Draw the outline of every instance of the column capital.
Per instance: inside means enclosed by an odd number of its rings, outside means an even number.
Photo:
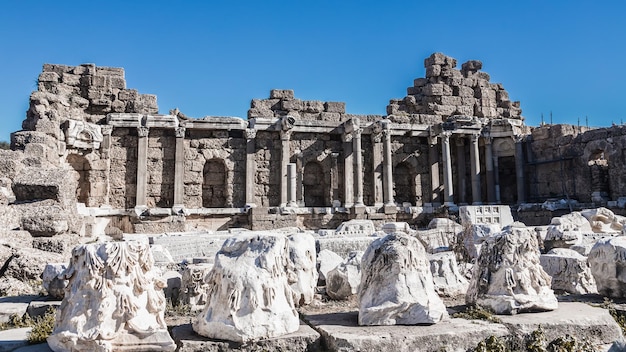
[[[138,136],[141,137],[147,137],[149,133],[149,128],[144,126],[141,126],[137,127]]]
[[[256,138],[257,130],[252,128],[249,128],[245,130],[246,138],[249,140],[254,139]]]
[[[112,134],[113,126],[109,125],[102,125],[101,127],[101,131],[103,135],[108,135],[110,136]]]
[[[438,144],[438,137],[436,136],[428,136],[428,142],[430,146],[434,146]]]
[[[356,138],[360,139],[362,134],[363,130],[362,128],[355,128],[353,132],[354,138]]]
[[[175,128],[175,134],[176,138],[184,138],[186,129],[185,127],[180,126]]]
[[[353,138],[353,136],[352,132],[347,132],[342,135],[342,141],[345,142],[351,142]]]
[[[516,135],[512,136],[512,137],[515,143],[522,143],[524,139],[525,136],[521,135]]]
[[[472,133],[470,136],[470,140],[474,143],[476,143],[480,137],[480,134],[478,133]]]
[[[371,136],[372,142],[375,143],[380,143],[382,140],[383,134],[381,133],[372,133]]]
[[[451,131],[442,131],[441,134],[442,138],[447,139],[449,139],[451,137],[452,133]]]
[[[493,141],[493,137],[492,137],[489,135],[483,138],[485,145],[491,145]]]

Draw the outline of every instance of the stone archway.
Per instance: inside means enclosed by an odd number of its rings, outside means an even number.
[[[223,161],[218,159],[210,159],[205,162],[203,170],[202,199],[202,206],[205,208],[221,208],[226,207],[227,199],[227,191],[226,182],[227,176],[226,167]]]
[[[329,206],[328,196],[328,184],[324,175],[323,168],[319,162],[311,161],[305,165],[302,177],[304,192],[304,202],[306,207],[324,207]]]
[[[394,192],[395,194],[394,199],[397,204],[409,203],[414,206],[416,205],[416,176],[409,164],[402,162],[395,166],[393,173],[394,185]]]
[[[83,203],[87,206],[92,206],[90,203],[90,199],[91,183],[89,178],[90,174],[91,167],[89,162],[84,156],[77,154],[69,154],[66,158],[66,162],[70,165],[75,172],[75,177],[77,181],[76,198],[78,203]]]

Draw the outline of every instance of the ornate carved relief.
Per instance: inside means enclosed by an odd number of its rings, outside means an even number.
[[[82,121],[68,120],[66,124],[66,129],[65,133],[67,146],[76,148],[87,149],[99,149],[100,145],[103,140],[103,135],[101,126],[95,124]]]

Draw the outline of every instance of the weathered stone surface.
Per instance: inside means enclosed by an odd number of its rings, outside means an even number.
[[[47,263],[41,276],[43,288],[47,291],[50,296],[56,299],[63,299],[64,295],[64,291],[67,286],[68,282],[63,275],[69,264],[63,263]]]
[[[417,351],[439,351],[464,352],[476,347],[479,342],[491,336],[503,337],[510,333],[504,325],[475,320],[455,319],[447,319],[436,324],[427,326],[408,326],[404,325],[388,326],[359,326],[357,312],[348,312],[346,313],[337,313],[308,315],[304,317],[320,331],[330,351],[361,351],[365,352],[388,351],[410,352]]]
[[[364,252],[358,251],[350,253],[346,259],[335,268],[327,273],[326,286],[326,292],[330,298],[337,300],[343,300],[353,295],[358,293],[358,288],[361,281],[361,262]]]
[[[624,223],[624,217],[617,216],[610,210],[606,208],[601,207],[601,208],[582,210],[581,215],[583,216],[589,221],[592,231],[598,233],[621,233]]]
[[[31,248],[24,248],[15,251],[12,258],[6,267],[6,270],[4,274],[5,277],[10,277],[27,282],[35,282],[39,281],[45,268],[48,263],[56,263],[63,262],[67,259],[62,254],[47,252]]]
[[[213,267],[213,264],[203,263],[205,264],[188,264],[183,271],[181,281],[181,294],[180,298],[183,303],[189,305],[192,311],[197,311],[203,309],[207,301],[208,284],[206,281],[206,277]]]
[[[288,278],[293,294],[293,300],[296,306],[300,306],[310,304],[313,299],[318,280],[318,272],[316,266],[316,247],[314,237],[308,233],[296,233],[288,236],[289,252],[289,257],[290,263],[288,273]]]
[[[284,235],[276,235],[265,233],[253,233],[231,238],[225,241],[221,250],[217,253],[214,267],[207,278],[208,287],[206,308],[193,321],[194,331],[207,337],[238,342],[275,337],[297,331],[299,327],[299,318],[294,305],[292,292],[288,282],[289,249],[288,240]]]
[[[465,227],[463,231],[463,242],[464,248],[469,258],[467,259],[473,259],[478,258],[483,242],[501,231],[501,227],[496,224],[474,224]]]
[[[65,276],[69,281],[62,304],[57,312],[54,330],[48,339],[49,346],[56,352],[84,350],[113,351],[127,350],[142,351],[174,351],[176,346],[170,337],[164,320],[165,300],[162,290],[165,284],[160,275],[160,271],[153,266],[153,259],[148,245],[140,242],[112,242],[103,244],[87,244],[76,247]]]
[[[27,201],[47,199],[51,199],[56,200],[63,205],[67,205],[75,200],[76,181],[70,171],[71,170],[57,169],[26,168],[14,178],[12,186],[17,201]]]
[[[538,242],[533,231],[527,228],[513,227],[507,227],[498,235],[491,237],[484,243],[474,268],[472,277],[466,297],[466,302],[489,308],[498,314],[513,314],[525,312],[552,310],[557,308],[558,302],[551,288],[551,278],[542,268],[539,262]]]
[[[433,278],[435,290],[440,296],[445,296],[452,297],[461,295],[465,295],[469,286],[469,282],[459,270],[454,252],[440,252],[442,253],[429,254],[430,268]]]
[[[432,324],[440,321],[448,316],[444,304],[436,294],[429,265],[424,248],[418,240],[403,233],[395,233],[376,240],[370,246],[364,253],[362,261],[362,278],[358,296],[359,304],[359,325],[393,325]]]
[[[540,255],[540,262],[546,273],[552,277],[551,289],[556,290],[563,291],[574,294],[580,294],[597,293],[597,287],[586,257],[571,249],[556,248],[545,254]]]
[[[191,324],[186,324],[177,326],[172,329],[172,337],[180,346],[177,352],[220,352],[225,351],[248,352],[266,351],[267,352],[298,351],[305,352],[321,350],[321,343],[320,334],[306,324],[301,324],[298,330],[294,332],[274,338],[258,340],[253,342],[243,344],[234,342],[212,340],[202,336],[197,335],[192,329]]]
[[[598,291],[602,295],[610,297],[626,297],[626,280],[622,272],[626,266],[626,237],[618,237],[614,238],[608,238],[599,240],[590,252],[587,260],[591,268],[591,272],[595,279]]]
[[[320,280],[326,281],[327,275],[330,271],[334,269],[342,263],[344,259],[337,254],[329,250],[325,249],[319,252],[317,256],[318,270]]]

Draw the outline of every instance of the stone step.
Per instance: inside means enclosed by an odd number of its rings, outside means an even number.
[[[16,329],[12,329],[0,331],[0,352],[6,352],[13,351],[21,347],[28,345],[28,336],[32,328],[18,328]]]

